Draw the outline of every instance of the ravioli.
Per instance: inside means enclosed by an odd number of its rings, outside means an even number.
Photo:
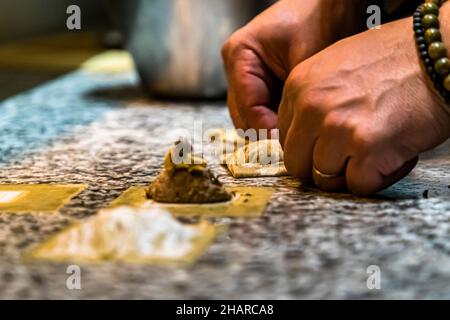
[[[283,176],[288,174],[284,164],[284,154],[281,146],[278,140],[272,139],[265,139],[254,141],[250,141],[238,135],[236,130],[215,129],[212,135],[222,143],[214,145],[221,150],[215,152],[219,154],[219,159],[220,163],[226,165],[233,177],[238,178],[263,177],[278,176]]]

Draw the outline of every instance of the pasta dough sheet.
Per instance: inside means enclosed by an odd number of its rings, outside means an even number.
[[[132,58],[128,52],[120,50],[109,50],[93,57],[81,64],[81,69],[87,71],[94,73],[102,73],[111,74],[132,72],[134,69],[134,63]]]
[[[275,176],[284,176],[288,174],[284,164],[284,153],[278,140],[268,139],[251,142],[247,141],[242,137],[233,129],[215,129],[210,134],[210,138],[215,144],[216,154],[219,154],[219,159],[220,163],[226,165],[231,174],[236,178],[268,177]]]
[[[5,184],[0,186],[0,211],[14,213],[28,213],[41,212],[52,213],[57,211],[64,205],[86,188],[86,185],[81,184],[73,185],[62,185],[40,184],[33,185],[31,184],[18,185],[14,184]]]
[[[232,200],[226,202],[206,204],[181,204],[159,203],[147,198],[145,192],[146,188],[135,186],[128,189],[115,200],[111,203],[110,207],[127,206],[131,206],[139,208],[158,208],[163,209],[177,216],[195,216],[218,217],[237,217],[250,218],[259,217],[263,214],[268,202],[275,190],[273,188],[261,187],[224,187],[229,192],[234,194]]]
[[[253,164],[243,165],[227,164],[227,167],[231,174],[236,178],[242,178],[265,177],[271,177],[284,176],[288,175],[287,171],[284,164],[277,165],[273,166],[267,165]]]
[[[155,264],[189,264],[195,262],[204,252],[215,237],[215,227],[207,221],[203,221],[197,224],[183,224],[178,221],[168,212],[159,208],[140,209],[129,207],[118,207],[113,209],[102,210],[96,215],[81,223],[75,224],[53,237],[45,243],[34,248],[25,255],[25,259],[29,261],[36,260],[48,260],[58,262],[68,262],[93,263],[118,261],[128,263]]]

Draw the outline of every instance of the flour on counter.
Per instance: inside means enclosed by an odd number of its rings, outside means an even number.
[[[38,248],[33,256],[39,258],[59,258],[64,259],[77,258],[91,260],[119,260],[123,261],[145,259],[181,259],[191,253],[195,248],[197,242],[204,237],[204,227],[212,227],[205,222],[195,225],[185,225],[173,218],[171,214],[160,208],[148,209],[140,209],[129,207],[116,207],[118,208],[104,210],[84,223],[72,227],[58,235],[42,248]]]

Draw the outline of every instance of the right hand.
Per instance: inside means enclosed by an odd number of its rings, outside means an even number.
[[[245,130],[250,128],[259,129],[274,129],[277,125],[277,116],[276,112],[281,98],[283,84],[290,72],[296,65],[340,39],[359,31],[364,11],[364,1],[358,0],[310,0],[306,1],[294,0],[280,0],[230,37],[223,47],[222,52],[225,68],[228,80],[228,103],[231,116],[235,126]]]

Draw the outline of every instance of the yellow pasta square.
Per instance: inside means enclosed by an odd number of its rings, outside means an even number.
[[[235,217],[252,218],[262,216],[269,200],[274,192],[274,188],[260,187],[241,187],[239,186],[225,187],[226,190],[234,194],[233,199],[227,202],[220,203],[200,204],[181,204],[159,203],[147,198],[145,191],[146,187],[141,187],[135,186],[128,189],[115,200],[111,203],[110,207],[113,207],[126,205],[141,208],[157,207],[166,210],[176,216],[195,216],[218,217]]]
[[[243,178],[266,177],[271,177],[284,176],[288,175],[287,171],[284,164],[280,164],[271,166],[266,166],[257,164],[241,165],[231,164],[227,164],[228,169],[234,178]]]
[[[155,264],[159,265],[178,264],[192,264],[203,254],[215,238],[216,229],[210,222],[202,221],[196,224],[183,224],[179,222],[167,211],[156,209],[147,209],[127,207],[118,207],[104,210],[82,222],[75,223],[51,238],[46,242],[33,248],[25,253],[24,259],[29,262],[37,260],[44,260],[56,262],[86,263],[119,262],[135,264]]]
[[[0,186],[0,212],[22,213],[43,212],[55,212],[86,188],[86,185],[72,185],[28,184],[4,184]]]

